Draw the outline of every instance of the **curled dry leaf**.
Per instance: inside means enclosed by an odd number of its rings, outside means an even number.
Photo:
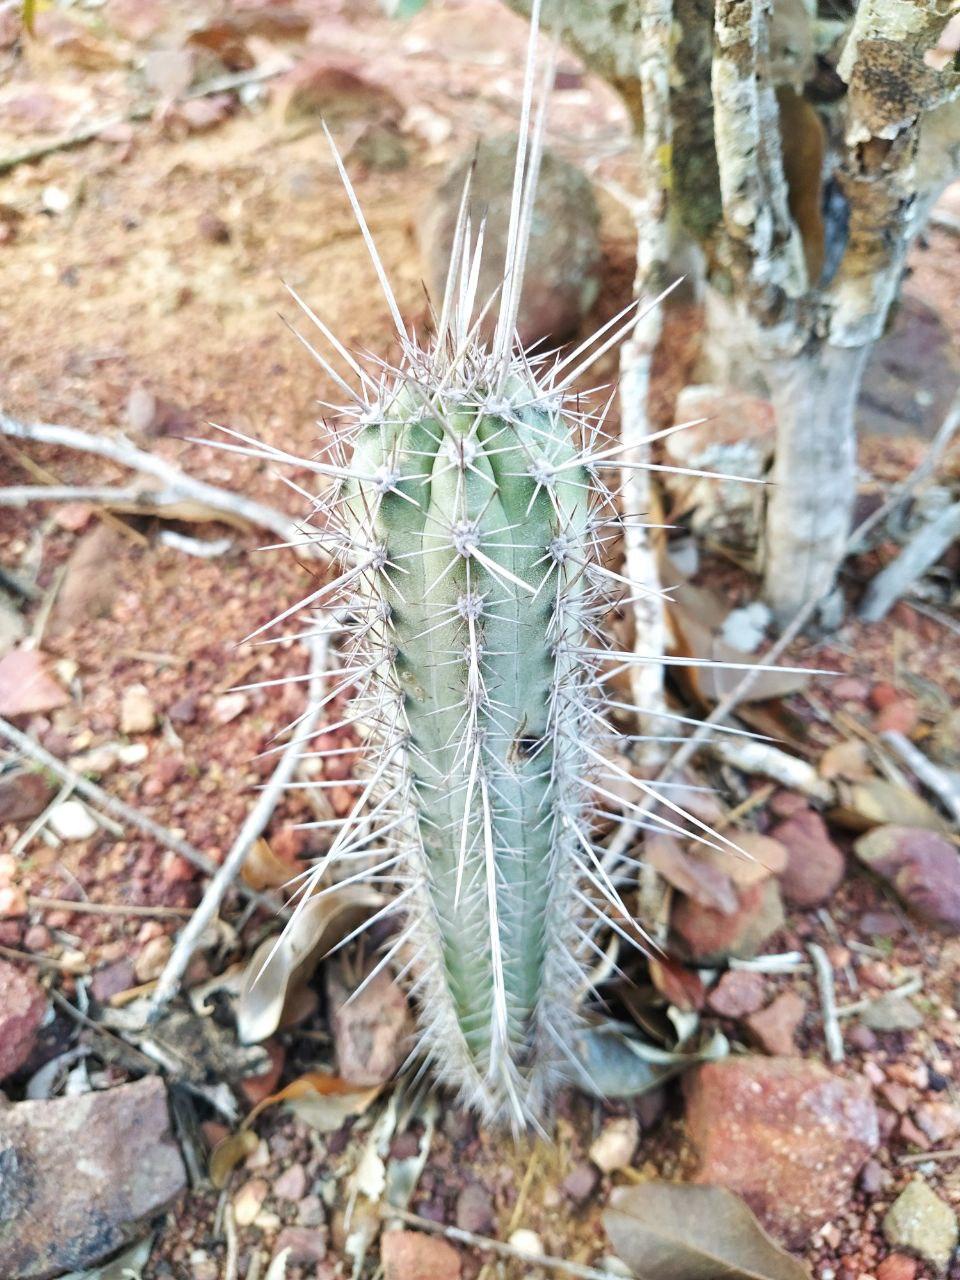
[[[242,1043],[256,1043],[270,1037],[284,1022],[284,1018],[297,1008],[304,1009],[301,996],[321,959],[334,947],[360,926],[383,902],[382,896],[372,890],[354,886],[344,886],[335,892],[309,899],[294,917],[282,937],[267,940],[258,948],[248,964],[237,1010],[238,1035]]]
[[[880,778],[873,778],[867,781],[838,787],[839,806],[828,814],[829,819],[839,825],[857,831],[865,831],[877,826],[888,824],[917,827],[948,834],[950,825],[926,801],[912,791]]]
[[[645,844],[645,859],[672,886],[703,906],[730,915],[738,909],[738,899],[729,875],[695,853],[686,853],[679,842],[671,836],[659,834],[648,838]]]
[[[279,888],[289,883],[296,873],[290,864],[279,858],[273,851],[268,841],[261,837],[253,844],[241,870],[241,877],[248,886],[258,891]]]
[[[247,1128],[263,1110],[278,1103],[284,1103],[301,1119],[319,1132],[331,1132],[340,1127],[347,1119],[364,1113],[381,1091],[380,1085],[367,1089],[361,1089],[337,1076],[319,1072],[304,1074],[279,1091],[261,1100],[249,1113],[244,1123]]]
[[[585,1074],[580,1084],[598,1097],[634,1097],[650,1091],[689,1066],[726,1057],[730,1046],[722,1034],[714,1033],[699,1050],[667,1050],[625,1033],[612,1023],[605,1026],[585,1029],[575,1039],[573,1050]]]
[[[809,1280],[807,1270],[768,1236],[745,1203],[726,1188],[654,1181],[616,1190],[602,1220],[617,1257],[645,1280],[754,1280]]]
[[[219,1190],[225,1187],[234,1168],[254,1151],[258,1144],[258,1138],[251,1129],[243,1129],[224,1138],[214,1147],[209,1157],[208,1168],[210,1179],[214,1187]]]

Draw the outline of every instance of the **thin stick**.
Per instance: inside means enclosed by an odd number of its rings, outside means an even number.
[[[181,918],[192,915],[191,909],[162,906],[110,904],[29,895],[27,904],[31,910],[63,910],[80,914],[93,914],[151,918]]]
[[[176,466],[133,445],[121,437],[99,436],[68,426],[40,422],[30,423],[20,422],[0,410],[0,434],[17,439],[67,448],[96,455],[159,480],[168,490],[160,495],[161,500],[169,502],[174,494],[179,501],[194,501],[276,534],[285,542],[305,543],[304,553],[312,558],[327,560],[326,556],[315,543],[306,540],[301,526],[278,511],[253,500],[199,480],[179,470]]]
[[[836,1065],[844,1060],[844,1045],[836,1010],[835,987],[833,970],[826,952],[819,944],[809,943],[807,949],[814,967],[820,999],[824,1026],[824,1035],[830,1061]]]
[[[60,135],[46,142],[29,146],[0,158],[0,174],[5,173],[23,163],[31,163],[53,153],[74,148],[94,140],[107,129],[119,124],[149,119],[163,103],[160,99],[154,99],[122,112],[117,112],[97,120],[74,131]],[[215,77],[183,92],[183,99],[194,99],[230,91],[271,78],[281,73],[283,68],[279,65],[256,68],[252,70]]]
[[[960,1146],[921,1153],[913,1153],[899,1157],[899,1164],[921,1164],[927,1161],[936,1161],[956,1159],[960,1158]]]
[[[902,595],[935,564],[960,535],[960,502],[956,502],[922,525],[911,537],[897,557],[872,579],[859,609],[859,617],[866,622],[879,622]]]
[[[217,863],[171,831],[110,794],[72,769],[6,720],[0,717],[0,737],[12,744],[24,755],[38,762],[62,780],[70,782],[74,790],[98,807],[114,815],[120,822],[138,828],[169,849],[179,854],[208,875],[215,876],[219,870]],[[240,882],[236,887],[242,895],[273,912],[287,913],[283,904],[275,897],[261,893]]]
[[[0,957],[11,960],[28,963],[41,968],[59,971],[74,976],[78,976],[77,969],[71,965],[65,965],[60,961],[48,956],[40,955],[0,945]]]
[[[231,848],[205,890],[203,897],[180,935],[158,980],[152,999],[151,1013],[154,1018],[175,993],[204,932],[218,913],[224,897],[236,878],[253,845],[265,828],[301,757],[304,738],[308,740],[323,710],[330,631],[322,631],[309,638],[310,668],[306,713],[298,720],[294,733],[280,757],[277,767],[242,826]]]
[[[386,1218],[395,1218],[425,1231],[443,1235],[450,1239],[480,1249],[498,1253],[504,1256],[521,1261],[529,1267],[543,1267],[559,1271],[588,1280],[611,1280],[611,1273],[549,1255],[528,1253],[503,1242],[455,1227],[448,1226],[407,1211],[385,1204],[380,1207],[381,1215]]]
[[[949,773],[941,769],[900,732],[889,730],[880,735],[883,741],[889,744],[922,784],[936,795],[956,823],[960,823],[960,789]]]

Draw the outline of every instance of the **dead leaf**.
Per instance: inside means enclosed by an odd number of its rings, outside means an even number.
[[[787,849],[781,842],[752,831],[732,831],[728,835],[738,849],[749,856],[745,857],[730,849],[703,848],[700,854],[703,859],[728,876],[737,888],[748,888],[784,871],[788,861]]]
[[[728,915],[733,914],[738,908],[738,899],[730,877],[709,861],[694,854],[685,852],[678,840],[668,835],[659,834],[647,838],[644,848],[645,860],[674,887],[701,905]]]
[[[291,1252],[291,1247],[286,1247],[272,1259],[268,1269],[263,1280],[286,1280],[287,1263]]]
[[[875,774],[869,763],[869,750],[865,742],[857,739],[851,739],[834,744],[825,751],[819,763],[819,774],[826,780],[830,781],[838,779],[854,782],[869,781]]]
[[[296,913],[281,937],[267,940],[256,950],[248,965],[243,988],[237,1006],[237,1025],[239,1038],[243,1043],[252,1044],[266,1039],[280,1027],[300,993],[308,984],[318,963],[330,950],[361,925],[384,900],[381,894],[355,885],[341,887],[335,892],[313,897]]]
[[[155,1236],[151,1234],[102,1265],[82,1272],[72,1272],[63,1276],[60,1280],[140,1280],[143,1270],[148,1263]]]
[[[233,1169],[256,1149],[259,1140],[251,1129],[243,1129],[227,1136],[216,1145],[210,1155],[208,1163],[208,1170],[211,1182],[216,1189],[221,1190],[227,1185]]]
[[[319,1132],[331,1132],[339,1128],[350,1117],[363,1114],[381,1091],[382,1085],[358,1090],[355,1085],[336,1076],[320,1072],[304,1074],[276,1093],[265,1098],[253,1108],[244,1121],[244,1126],[249,1127],[255,1118],[267,1107],[281,1103],[286,1104],[297,1116]]]
[[[34,714],[41,714],[65,705],[69,700],[69,695],[46,671],[43,653],[34,649],[16,649],[0,659],[0,715],[11,717]]]
[[[655,1181],[615,1190],[602,1220],[616,1255],[644,1280],[719,1280],[727,1276],[737,1280],[809,1280],[807,1270],[768,1236],[745,1203],[727,1188]]]
[[[650,1091],[688,1067],[704,1061],[712,1061],[725,1057],[729,1051],[728,1040],[720,1033],[716,1033],[699,1049],[688,1051],[662,1049],[651,1043],[630,1035],[612,1022],[593,1027],[587,1027],[575,1037],[572,1049],[583,1069],[582,1086],[599,1098],[635,1097]]]
[[[274,853],[268,841],[264,838],[259,838],[252,847],[241,869],[241,877],[248,886],[259,891],[281,887],[289,883],[296,873],[289,863],[285,862]]]

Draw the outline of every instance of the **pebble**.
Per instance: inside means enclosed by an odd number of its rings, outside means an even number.
[[[818,905],[826,901],[838,887],[844,876],[845,860],[841,851],[831,839],[825,823],[818,813],[809,808],[800,811],[775,827],[770,834],[788,849],[788,864],[780,879],[784,898],[789,904],[806,908]]]
[[[490,1193],[478,1183],[469,1183],[462,1188],[457,1197],[455,1216],[457,1228],[481,1235],[490,1235],[493,1231],[495,1220],[494,1206]]]
[[[588,1161],[580,1161],[565,1177],[562,1184],[562,1191],[574,1204],[581,1205],[585,1204],[595,1193],[599,1184],[599,1173],[597,1167]]]
[[[53,807],[49,812],[47,821],[54,834],[66,841],[77,841],[89,839],[99,830],[98,824],[84,804],[78,800],[66,800]]]
[[[382,1233],[380,1245],[380,1255],[384,1273],[384,1280],[459,1280],[461,1272],[461,1261],[459,1252],[444,1240],[419,1232],[403,1230],[393,1230]]]
[[[273,1194],[279,1198],[292,1201],[299,1201],[304,1197],[307,1187],[307,1176],[303,1165],[299,1163],[294,1163],[284,1170],[275,1180],[273,1186]]]
[[[876,1267],[876,1280],[915,1280],[918,1267],[917,1260],[900,1253],[892,1253]]]
[[[672,913],[672,925],[681,938],[692,960],[707,963],[717,962],[731,956],[738,958],[752,958],[785,921],[778,882],[771,878],[761,883],[740,890],[738,894],[738,909],[731,914],[705,907],[688,898],[681,898]]]
[[[749,1016],[746,1020],[746,1025],[754,1039],[764,1051],[772,1055],[793,1055],[796,1051],[795,1034],[806,1013],[806,1002],[794,991],[787,991],[779,995],[765,1008]]]
[[[864,1024],[873,1031],[886,1032],[901,1030],[913,1030],[923,1025],[923,1016],[908,998],[889,995],[884,995],[873,1001],[861,1016]]]
[[[47,997],[34,972],[0,960],[0,1082],[20,1069],[30,1056],[47,1008]]]
[[[93,973],[90,983],[90,992],[94,999],[101,1003],[106,1003],[114,996],[133,987],[137,983],[134,967],[129,959],[124,958],[113,963],[99,968]]]
[[[766,983],[762,975],[745,970],[729,970],[721,976],[720,980],[708,995],[707,1004],[711,1011],[721,1016],[737,1019],[756,1012],[762,1007],[766,998]]]
[[[263,1178],[252,1178],[242,1185],[233,1197],[233,1207],[236,1224],[241,1227],[250,1225],[257,1217],[270,1189],[268,1184]]]
[[[875,1195],[881,1191],[886,1184],[887,1176],[883,1166],[876,1160],[871,1158],[864,1165],[859,1176],[859,1184],[863,1191],[870,1195]]]
[[[0,887],[0,919],[18,918],[26,915],[28,911],[28,905],[26,893],[19,885],[5,885]]]
[[[885,1238],[895,1249],[902,1248],[913,1252],[939,1270],[945,1270],[958,1243],[958,1225],[956,1215],[949,1205],[934,1192],[922,1178],[915,1178],[907,1185],[894,1202],[883,1219],[882,1227]]]
[[[633,1116],[615,1118],[606,1122],[601,1132],[591,1145],[589,1151],[590,1160],[604,1173],[610,1173],[629,1166],[637,1149],[640,1133],[638,1121]]]
[[[917,1125],[934,1144],[939,1144],[960,1135],[960,1106],[944,1101],[923,1102],[914,1109],[913,1115]]]
[[[529,1257],[543,1255],[544,1251],[542,1241],[538,1234],[529,1229],[521,1228],[514,1231],[509,1238],[508,1242],[517,1252]]]
[[[134,972],[138,982],[145,983],[153,980],[159,977],[172,951],[173,944],[169,936],[164,934],[149,940],[141,949],[134,962]]]
[[[120,729],[123,734],[130,735],[150,732],[154,729],[156,722],[156,709],[146,687],[142,684],[135,684],[130,686],[123,692],[120,710]]]
[[[325,1223],[326,1215],[322,1199],[317,1194],[311,1194],[303,1197],[298,1203],[296,1210],[296,1217],[298,1225],[309,1227],[316,1227]]]
[[[249,700],[246,694],[241,692],[222,694],[214,700],[211,712],[211,719],[214,724],[223,726],[235,719],[246,710]]]
[[[285,1249],[289,1249],[288,1262],[295,1265],[306,1265],[323,1261],[328,1252],[328,1234],[326,1229],[312,1229],[304,1227],[287,1227],[278,1233],[272,1254],[276,1256]]]
[[[943,836],[921,827],[887,825],[877,827],[860,837],[854,845],[856,856],[869,870],[890,884],[904,904],[921,919],[952,932],[960,929],[960,852]]]

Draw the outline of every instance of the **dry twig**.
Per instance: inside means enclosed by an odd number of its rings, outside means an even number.
[[[845,1057],[843,1039],[837,1015],[834,977],[833,970],[826,952],[819,944],[809,943],[807,949],[813,963],[821,1005],[823,1019],[825,1040],[830,1061],[835,1064],[842,1062]]]

